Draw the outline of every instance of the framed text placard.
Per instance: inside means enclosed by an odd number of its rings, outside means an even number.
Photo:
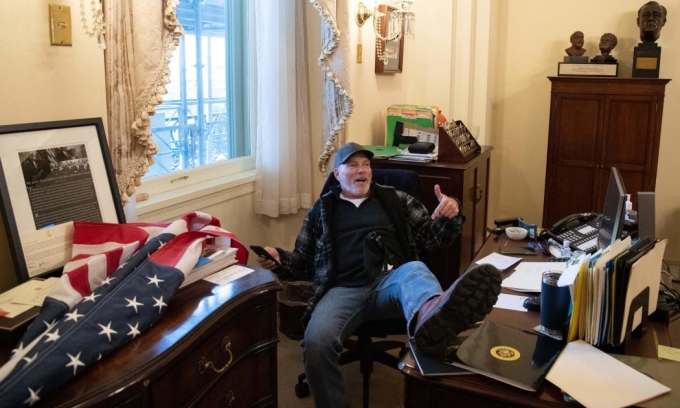
[[[117,189],[107,143],[101,118],[85,119],[0,126],[0,192],[3,217],[18,280],[21,283],[33,277],[55,273],[70,260],[74,221],[121,223],[125,222],[121,200]]]

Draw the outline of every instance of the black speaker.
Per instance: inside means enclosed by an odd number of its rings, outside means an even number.
[[[655,227],[655,192],[638,192],[638,237],[645,237],[647,236],[653,239],[656,238]]]

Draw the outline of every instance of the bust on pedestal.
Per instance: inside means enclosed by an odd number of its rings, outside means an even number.
[[[640,30],[640,38],[642,42],[637,45],[634,49],[633,68],[632,76],[644,78],[659,78],[659,73],[661,48],[654,43],[659,39],[661,30],[665,24],[667,19],[667,12],[666,8],[655,1],[649,1],[642,6],[638,11],[637,24]]]
[[[596,56],[591,59],[591,63],[609,63],[613,64],[617,63],[617,59],[610,55],[611,51],[616,47],[617,43],[617,38],[614,34],[610,33],[606,33],[602,35],[600,40],[599,47],[601,54]]]
[[[575,31],[570,37],[571,46],[564,51],[568,54],[564,58],[564,62],[573,63],[588,63],[588,57],[584,55],[587,50],[583,48],[584,42],[584,36],[583,32],[579,31]]]

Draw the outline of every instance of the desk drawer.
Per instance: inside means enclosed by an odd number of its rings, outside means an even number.
[[[195,404],[198,407],[264,407],[275,406],[277,399],[276,368],[276,345],[272,345],[240,361],[213,386],[205,397]]]
[[[277,336],[272,318],[275,314],[272,310],[275,306],[273,302],[268,302],[247,310],[232,318],[226,317],[224,322],[217,330],[206,332],[206,339],[197,341],[198,346],[194,348],[169,371],[152,384],[152,395],[153,405],[158,407],[183,406],[198,394],[202,393],[221,376],[229,372],[236,363],[253,350],[270,342],[276,343]]]

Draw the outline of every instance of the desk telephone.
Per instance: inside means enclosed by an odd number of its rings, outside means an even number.
[[[594,253],[597,249],[597,244],[601,215],[594,213],[580,213],[573,214],[563,218],[546,231],[546,234],[560,243],[567,239],[570,243],[571,250],[581,250],[587,253]]]

